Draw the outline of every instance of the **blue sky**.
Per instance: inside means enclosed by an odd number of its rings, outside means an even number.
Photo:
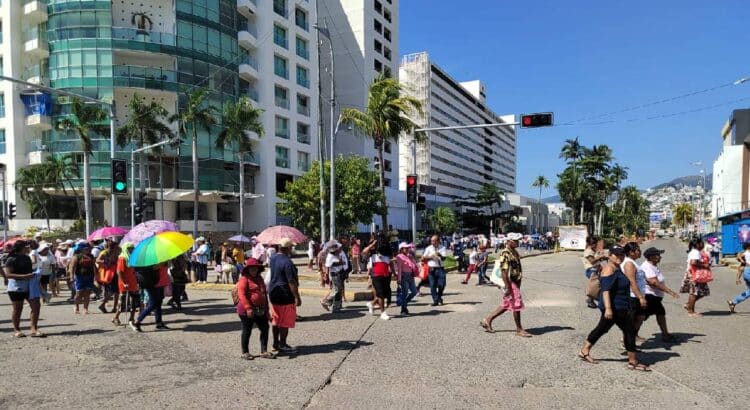
[[[556,124],[575,123],[542,129],[519,130],[518,137],[517,191],[537,197],[538,191],[529,186],[537,175],[544,175],[554,183],[565,164],[557,156],[565,139],[578,136],[584,145],[606,144],[611,147],[618,162],[629,168],[630,177],[626,183],[646,188],[679,176],[697,174],[699,170],[691,162],[702,161],[708,172],[721,149],[720,131],[733,109],[750,107],[750,82],[617,114],[581,121],[575,121],[729,83],[750,74],[749,31],[750,9],[744,1],[556,1],[512,1],[464,0],[460,2],[427,0],[401,0],[400,54],[428,51],[432,60],[460,81],[480,79],[486,84],[488,104],[497,114],[554,111]],[[551,187],[542,196],[555,195],[556,191]],[[655,119],[647,118],[677,113],[681,114]]]

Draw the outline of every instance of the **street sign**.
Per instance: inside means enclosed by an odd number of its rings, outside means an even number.
[[[436,193],[436,187],[434,186],[429,185],[419,184],[419,192],[422,193],[426,194],[435,195]]]

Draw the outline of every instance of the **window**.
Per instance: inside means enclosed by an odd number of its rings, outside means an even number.
[[[391,185],[391,179],[389,178],[385,178],[384,181],[384,186],[386,187],[390,187]]]
[[[374,8],[376,12],[381,13],[382,11],[382,3],[381,3],[377,0],[375,0],[374,4]]]
[[[275,119],[275,136],[282,138],[289,139],[289,121],[287,118],[276,116]]]
[[[379,72],[382,72],[383,66],[382,64],[379,60],[375,59],[374,62],[374,69]]]
[[[392,170],[392,164],[390,160],[384,160],[385,165],[384,170],[387,172],[391,172]],[[387,185],[389,185],[388,183]]]
[[[289,109],[290,104],[289,106],[288,90],[275,84],[274,91],[275,100],[275,105],[280,108]]]
[[[386,59],[391,60],[391,51],[388,47],[384,47],[384,49],[383,54]]]
[[[273,32],[274,34],[274,43],[286,49],[288,48],[287,35],[287,31],[284,27],[274,24]]]
[[[276,154],[275,161],[276,166],[282,168],[289,168],[289,149],[281,146],[276,146],[275,151]]]
[[[389,29],[388,28],[384,28],[383,34],[385,38],[389,41],[391,41],[391,33]]]
[[[287,60],[275,54],[274,59],[274,71],[276,75],[285,79],[288,79],[288,73]]]
[[[390,141],[386,141],[384,144],[384,152],[390,154],[391,152],[391,143]]]
[[[297,122],[297,141],[301,143],[308,144],[310,144],[310,136],[309,132],[310,128],[309,125],[302,123]]]
[[[295,22],[297,26],[307,31],[309,30],[308,15],[306,14],[308,13],[303,10],[299,8],[295,8]]]
[[[310,168],[310,154],[305,152],[299,151],[298,152],[298,156],[297,167],[298,171],[303,172],[307,172]]]
[[[293,182],[294,178],[292,175],[277,173],[276,176],[276,192],[278,193],[282,193],[286,192],[286,187],[287,183]]]
[[[385,9],[383,13],[384,18],[389,22],[391,22],[391,14],[389,10],[387,9]]]
[[[374,41],[374,48],[378,53],[382,53],[382,43],[376,39]]]
[[[286,0],[274,0],[273,3],[273,9],[275,13],[281,16],[286,18],[288,15],[287,16],[287,11]]]
[[[392,77],[392,72],[390,67],[386,66],[385,65],[383,73],[387,77]]]
[[[308,42],[300,37],[296,37],[296,54],[300,57],[309,60],[309,55]]]
[[[305,68],[298,65],[296,66],[297,80],[297,84],[307,88],[309,88],[309,71]]]
[[[0,129],[0,154],[5,154],[6,152],[6,142],[5,129]]]
[[[300,114],[307,116],[310,116],[310,114],[309,97],[306,96],[301,94],[297,94],[297,113]]]
[[[4,94],[0,94],[0,118],[4,118],[5,116],[5,109]]]
[[[378,33],[382,33],[382,25],[379,21],[375,19],[374,22],[374,28]]]

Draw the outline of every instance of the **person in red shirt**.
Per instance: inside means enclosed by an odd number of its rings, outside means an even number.
[[[130,312],[128,321],[132,329],[135,316],[136,309],[140,309],[141,303],[138,283],[134,269],[130,267],[128,262],[130,254],[135,246],[131,243],[127,242],[123,244],[121,253],[117,259],[116,266],[116,270],[118,289],[121,296],[121,302],[116,311],[111,323],[119,326],[120,322],[119,318],[122,311],[126,310]]]
[[[249,353],[249,341],[254,323],[260,331],[260,345],[261,353],[259,357],[271,359],[276,357],[267,350],[268,346],[270,313],[268,307],[268,299],[266,287],[263,278],[260,274],[263,270],[263,265],[257,259],[248,258],[242,270],[237,286],[237,295],[239,300],[236,310],[242,324],[241,342],[242,358],[248,360],[252,360],[256,357]]]

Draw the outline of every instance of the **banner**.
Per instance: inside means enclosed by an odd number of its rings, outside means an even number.
[[[559,226],[559,239],[560,247],[564,249],[579,250],[584,250],[586,245],[586,239],[588,235],[587,228],[584,226]]]

